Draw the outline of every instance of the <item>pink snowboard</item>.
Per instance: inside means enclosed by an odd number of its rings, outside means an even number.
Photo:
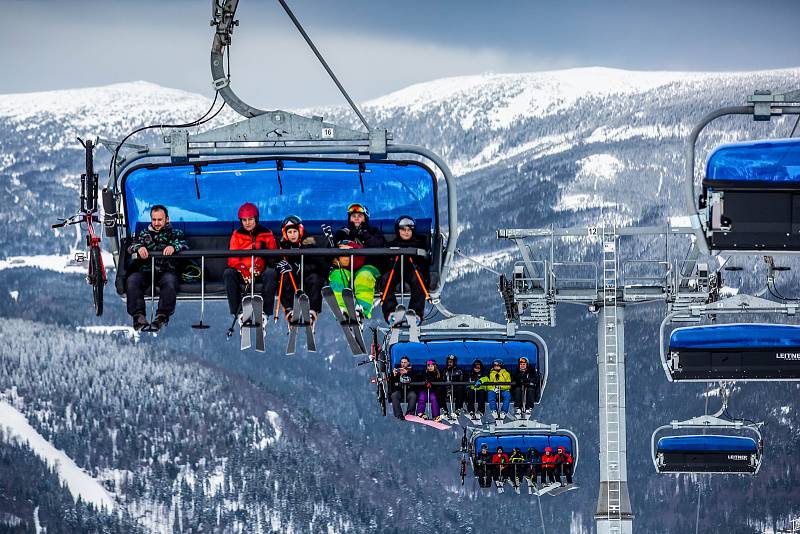
[[[446,424],[438,422],[432,420],[424,419],[420,417],[412,415],[406,415],[405,418],[406,421],[418,423],[440,430],[444,430],[452,428],[451,425]]]

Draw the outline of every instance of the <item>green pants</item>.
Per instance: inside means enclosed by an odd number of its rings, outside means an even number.
[[[365,318],[369,318],[372,312],[375,290],[376,281],[380,273],[374,266],[366,265],[355,272],[354,291],[356,301],[363,309]],[[346,287],[350,287],[350,271],[347,269],[334,269],[329,276],[329,284],[334,293],[340,308],[344,311],[346,310],[342,297],[342,290]]]

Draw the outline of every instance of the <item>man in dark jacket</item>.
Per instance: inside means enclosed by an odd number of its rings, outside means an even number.
[[[321,289],[323,284],[323,274],[327,269],[327,264],[323,258],[318,256],[303,257],[302,262],[300,256],[288,256],[279,261],[276,267],[279,275],[280,302],[289,317],[294,305],[295,284],[299,290],[302,282],[302,289],[308,296],[312,325],[321,311],[322,303]],[[302,221],[298,216],[290,215],[282,221],[280,249],[303,249],[312,248],[317,244],[313,236],[306,237]]]
[[[263,312],[269,317],[273,312],[277,283],[277,277],[274,259],[259,257],[255,257],[251,263],[251,256],[238,256],[228,258],[228,266],[223,273],[223,279],[226,291],[230,313],[235,316],[241,311],[242,294],[245,285],[253,283],[253,279],[262,283],[261,294],[263,301]],[[241,205],[237,213],[241,226],[232,233],[229,246],[229,250],[256,250],[277,249],[273,232],[259,224],[259,212],[256,205],[247,202]]]
[[[520,357],[518,362],[519,366],[513,377],[512,395],[515,407],[516,416],[520,418],[523,414],[523,404],[525,413],[530,413],[538,399],[540,375],[529,363],[527,357]]]
[[[175,310],[179,277],[177,261],[169,256],[189,248],[188,244],[182,231],[174,228],[170,225],[167,207],[160,205],[153,205],[150,211],[151,223],[146,229],[136,234],[127,248],[132,260],[127,270],[126,286],[127,302],[127,310],[133,319],[133,326],[137,331],[149,326],[155,332],[168,323],[170,317]],[[152,324],[148,323],[145,315],[146,309],[144,297],[146,291],[150,286],[153,278],[159,290],[158,308]],[[162,252],[166,257],[151,259],[150,252]]]
[[[358,203],[352,203],[347,207],[348,222],[347,226],[338,230],[334,235],[334,242],[337,247],[340,242],[347,240],[360,242],[364,248],[385,248],[386,242],[380,229],[374,227],[369,224],[369,211],[365,205]],[[378,269],[378,271],[382,271],[385,261],[380,257],[365,257],[364,265],[371,265]]]
[[[452,403],[453,414],[457,416],[462,408],[464,403],[466,386],[462,384],[456,385],[450,385],[444,384],[440,396],[442,403],[442,415],[447,418],[447,411],[448,401]],[[463,371],[457,366],[457,357],[453,354],[449,354],[446,359],[446,364],[442,373],[444,382],[464,382]]]
[[[393,369],[389,379],[390,391],[391,389],[390,397],[394,416],[400,419],[404,419],[404,415],[402,411],[401,403],[404,399],[407,403],[406,415],[414,415],[417,402],[417,394],[411,383],[413,379],[413,375],[409,358],[404,356],[400,360],[400,364],[398,368]]]
[[[383,291],[382,302],[382,310],[387,322],[391,322],[390,317],[397,307],[396,290],[401,282],[409,286],[410,292],[409,308],[413,310],[420,319],[424,318],[424,310],[426,294],[420,278],[427,288],[428,282],[428,263],[426,259],[418,256],[400,258],[399,256],[393,259],[391,269],[382,276],[379,286]],[[396,238],[388,243],[388,247],[427,249],[427,244],[424,237],[416,234],[416,221],[411,216],[400,216],[395,222],[395,228]]]
[[[475,473],[479,480],[480,487],[484,488],[491,487],[491,473],[492,475],[491,458],[487,443],[483,443],[479,452],[476,456],[473,463]]]

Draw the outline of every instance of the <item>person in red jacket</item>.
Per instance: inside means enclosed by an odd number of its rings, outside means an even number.
[[[545,449],[544,453],[541,457],[542,466],[541,471],[541,475],[542,485],[544,486],[549,483],[557,481],[556,473],[557,455],[553,453],[553,448],[548,446]]]
[[[566,479],[566,484],[562,482],[562,486],[564,485],[573,483],[573,470],[574,460],[571,454],[565,450],[564,446],[559,446],[557,449],[557,455],[556,466],[557,464],[556,474],[559,480],[561,480],[561,475],[564,475]]]
[[[495,468],[492,479],[501,481],[507,478],[507,465],[509,462],[509,456],[504,452],[502,447],[498,446],[495,453],[492,457],[492,463]]]
[[[230,313],[236,315],[240,314],[243,289],[251,283],[261,283],[261,295],[263,299],[264,313],[269,316],[273,313],[277,278],[274,260],[256,257],[244,256],[228,258],[228,265],[223,274],[223,278],[227,295]],[[257,206],[246,201],[238,210],[238,217],[241,223],[241,227],[234,231],[230,240],[230,250],[254,250],[273,249],[277,248],[275,239],[271,231],[259,224],[259,212]]]

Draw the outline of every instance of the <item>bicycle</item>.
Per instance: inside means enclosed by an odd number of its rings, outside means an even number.
[[[78,252],[75,256],[75,262],[82,263],[88,259],[88,272],[86,278],[88,284],[92,286],[92,293],[96,316],[101,316],[103,312],[103,296],[104,288],[107,282],[107,276],[103,262],[100,244],[102,239],[95,234],[93,224],[100,221],[97,215],[98,183],[98,175],[94,173],[93,154],[96,145],[90,140],[85,142],[78,138],[86,153],[86,172],[81,177],[80,212],[51,226],[52,229],[86,223],[87,227],[86,243],[87,253]]]

